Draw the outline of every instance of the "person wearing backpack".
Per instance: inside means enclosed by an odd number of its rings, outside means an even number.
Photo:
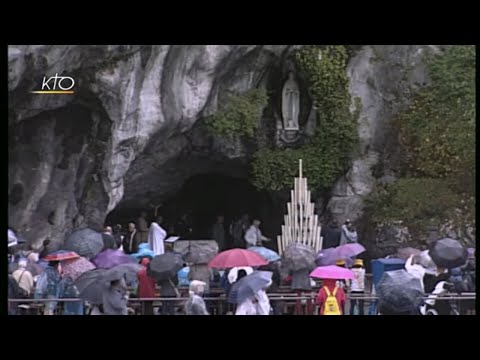
[[[12,275],[15,280],[18,284],[21,290],[19,295],[23,298],[29,298],[32,293],[33,295],[34,289],[34,280],[31,272],[26,269],[27,263],[27,259],[23,258],[18,261],[18,269],[14,271]]]
[[[319,291],[317,297],[317,303],[320,307],[320,315],[344,315],[344,308],[346,300],[346,296],[344,290],[341,288],[336,286],[336,279],[323,279],[323,286]]]

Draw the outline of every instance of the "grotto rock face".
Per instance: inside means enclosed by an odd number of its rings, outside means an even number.
[[[361,109],[358,121],[358,130],[360,141],[360,146],[353,160],[350,170],[335,185],[327,207],[330,213],[338,220],[343,223],[347,218],[354,221],[362,215],[363,201],[367,195],[371,193],[377,181],[391,181],[395,179],[395,175],[391,170],[395,162],[401,154],[397,154],[397,139],[391,128],[392,116],[404,107],[406,99],[417,90],[428,83],[423,59],[426,51],[439,51],[436,47],[425,45],[418,46],[412,45],[401,46],[395,45],[383,46],[364,46],[348,64],[348,74],[350,78],[350,92],[353,99],[358,98],[361,102]],[[376,167],[381,169],[382,175],[379,180],[373,175]],[[354,108],[352,103],[352,112]]]
[[[109,212],[118,205],[141,209],[159,202],[179,189],[189,176],[213,171],[247,179],[250,170],[247,159],[253,150],[241,141],[229,141],[209,136],[201,125],[206,116],[213,114],[228,93],[240,93],[256,87],[268,87],[270,79],[282,76],[282,66],[288,54],[298,46],[260,45],[58,46],[37,45],[33,46],[10,46],[8,51],[9,71],[9,224],[37,245],[47,237],[59,245],[73,229],[86,226],[99,230]],[[348,68],[351,95],[361,100],[362,106],[358,128],[361,145],[353,159],[351,168],[332,188],[330,199],[318,199],[316,203],[327,203],[326,209],[342,222],[346,217],[355,220],[362,214],[363,200],[373,189],[377,181],[390,181],[395,178],[388,165],[397,157],[390,125],[392,115],[403,107],[402,99],[427,82],[422,58],[427,49],[438,50],[435,46],[365,46],[351,59]],[[40,88],[44,77],[57,74],[75,78],[75,95],[40,95],[29,93]],[[381,169],[381,175],[375,174],[374,168]]]
[[[213,145],[199,138],[192,141],[192,134],[188,134],[195,122],[216,111],[218,98],[229,91],[241,92],[260,85],[261,80],[268,71],[276,66],[292,46],[234,45],[230,46],[204,45],[176,46],[37,46],[9,46],[9,224],[36,244],[49,237],[58,245],[73,228],[88,226],[99,229],[107,215],[122,199],[139,207],[147,205],[150,194],[172,191],[193,172],[205,171],[203,163],[208,155],[205,151]],[[75,78],[75,95],[46,95],[30,94],[34,90],[40,90],[43,76],[53,76],[57,74]],[[232,151],[221,152],[226,146],[217,143],[218,162],[223,163]],[[195,161],[187,155],[188,151],[195,152],[200,158],[197,171],[188,169]],[[130,195],[123,199],[126,186]],[[187,159],[176,163],[176,157]],[[230,168],[225,164],[223,171],[228,172]]]

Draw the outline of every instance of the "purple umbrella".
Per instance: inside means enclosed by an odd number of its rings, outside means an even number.
[[[348,244],[342,245],[335,248],[336,252],[337,259],[347,259],[356,256],[365,251],[365,248],[361,245],[357,243],[350,243]]]
[[[122,264],[126,264],[135,263],[135,260],[131,257],[118,250],[107,249],[107,250],[100,252],[96,257],[91,260],[93,264],[95,264],[97,268],[101,268],[108,269]]]
[[[337,253],[335,248],[328,248],[320,251],[317,254],[315,262],[317,266],[320,266],[335,265],[337,258]]]

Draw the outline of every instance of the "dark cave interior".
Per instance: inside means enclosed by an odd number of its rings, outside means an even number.
[[[215,222],[218,215],[224,215],[225,230],[228,234],[229,225],[243,214],[248,214],[251,219],[257,218],[262,221],[261,228],[264,235],[275,240],[280,231],[283,218],[282,214],[283,208],[279,207],[273,196],[267,192],[258,190],[244,178],[237,178],[217,173],[208,173],[191,176],[186,181],[178,192],[166,198],[158,209],[158,213],[164,217],[164,226],[167,230],[180,219],[182,215],[187,214],[192,228],[192,239],[211,239],[211,227]],[[140,210],[123,207],[120,205],[107,216],[106,224],[121,224],[125,226],[129,221],[133,221],[139,216]],[[148,214],[147,221],[153,221],[154,211],[151,206],[149,209],[144,209]],[[274,240],[271,246],[275,247]]]

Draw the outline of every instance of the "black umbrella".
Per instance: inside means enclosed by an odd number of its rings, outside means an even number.
[[[102,295],[106,284],[103,280],[104,275],[106,271],[105,269],[96,269],[85,272],[81,275],[74,283],[77,288],[79,292],[79,298],[83,299],[97,305],[103,303]]]
[[[117,280],[119,280],[123,278],[130,277],[130,275],[137,275],[138,271],[142,269],[141,265],[133,263],[124,263],[126,264],[121,264],[113,267],[105,271],[103,275],[103,281],[107,282]]]
[[[424,292],[420,280],[416,278],[403,269],[399,270],[385,272],[376,287],[376,291],[379,299],[379,307],[392,313],[413,311],[421,305],[423,301]]]
[[[292,271],[305,270],[303,269],[313,270],[316,266],[315,259],[316,261],[316,255],[314,249],[310,246],[299,243],[295,243],[290,245],[289,245],[283,253],[284,265]]]
[[[448,238],[444,238],[435,242],[431,244],[429,250],[429,254],[432,259],[437,266],[449,269],[461,266],[465,264],[468,258],[468,250],[462,246],[460,242],[456,240]]]
[[[76,231],[69,236],[65,242],[64,249],[69,250],[75,251],[79,255],[84,257],[90,259],[94,257],[101,252],[104,246],[103,238],[101,234],[95,231],[88,228],[87,228]]]
[[[177,253],[168,252],[154,257],[148,265],[147,270],[148,275],[153,278],[157,280],[167,280],[175,276],[179,270],[183,267],[184,262],[181,256]]]

